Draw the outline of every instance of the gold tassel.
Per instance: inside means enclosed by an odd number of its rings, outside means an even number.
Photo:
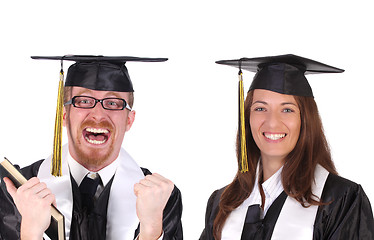
[[[56,111],[55,124],[54,134],[53,151],[52,163],[51,170],[51,174],[54,176],[62,176],[61,165],[61,154],[62,134],[63,112],[63,104],[64,94],[63,90],[64,80],[64,73],[62,68],[61,67],[59,85],[58,90],[58,94]]]
[[[239,74],[239,131],[240,151],[240,160],[241,164],[239,167],[241,173],[244,173],[248,171],[248,163],[247,159],[246,140],[245,124],[244,105],[244,90],[243,83],[242,72],[240,69]]]

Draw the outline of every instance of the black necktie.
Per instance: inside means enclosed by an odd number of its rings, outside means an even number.
[[[83,209],[87,209],[87,211],[89,214],[92,210],[94,206],[94,197],[98,186],[101,182],[100,176],[97,173],[96,176],[97,177],[89,176],[93,174],[90,174],[90,173],[85,176],[80,185],[79,188],[81,194],[82,206]]]
[[[85,184],[95,182],[95,180],[91,181],[90,179],[83,181],[79,187],[71,175],[73,194],[73,211],[71,224],[70,231],[70,240],[101,240],[105,239],[106,234],[107,216],[107,210],[111,186],[113,181],[113,176],[104,188],[100,177],[99,184]],[[91,196],[94,195],[93,197],[88,197],[89,202],[94,206],[89,213],[87,206],[83,206],[84,202],[83,201],[83,197],[80,191],[85,192],[89,192]],[[97,185],[96,193],[94,193],[95,185]]]
[[[242,233],[241,240],[259,239],[260,240],[262,235],[261,233],[262,231],[262,221],[260,217],[261,215],[261,209],[259,204],[255,204],[248,207],[248,208],[244,225]]]
[[[246,218],[242,233],[241,240],[253,240],[251,239],[260,240],[270,240],[272,236],[274,228],[285,201],[288,195],[283,191],[276,199],[269,208],[266,214],[262,220],[261,215],[262,209],[261,211],[260,205],[253,205],[248,207]]]
[[[260,217],[261,212],[261,208],[259,204],[257,204],[249,206],[247,212],[246,216],[245,223],[255,223],[261,220]]]

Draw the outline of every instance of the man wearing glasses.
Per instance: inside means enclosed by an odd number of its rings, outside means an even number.
[[[29,181],[17,190],[10,180],[5,177],[6,191],[4,185],[0,194],[1,217],[3,221],[0,225],[0,239],[41,239],[50,222],[50,204],[56,204],[65,217],[65,234],[70,240],[97,239],[183,239],[181,219],[182,206],[180,192],[171,181],[158,174],[152,174],[146,169],[140,168],[125,150],[121,147],[125,133],[130,130],[135,118],[135,113],[132,109],[133,101],[133,87],[125,65],[125,61],[144,61],[149,62],[164,61],[168,59],[137,58],[131,57],[72,56],[62,57],[35,57],[41,59],[70,60],[77,61],[68,70],[64,91],[64,100],[63,123],[67,130],[68,144],[62,147],[62,177],[55,177],[50,174],[51,157],[33,164],[20,170]]]

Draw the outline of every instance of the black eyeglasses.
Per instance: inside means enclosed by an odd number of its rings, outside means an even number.
[[[122,110],[126,108],[130,111],[132,111],[131,107],[130,107],[124,99],[120,98],[111,98],[97,99],[93,97],[87,96],[74,96],[71,100],[67,101],[64,105],[67,105],[72,104],[74,107],[88,109],[93,108],[96,106],[97,102],[100,102],[103,108],[107,110]]]

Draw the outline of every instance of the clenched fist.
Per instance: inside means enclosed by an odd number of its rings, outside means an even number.
[[[174,183],[160,175],[156,173],[152,174],[153,175],[148,175],[138,183],[134,185],[134,192],[137,197],[136,205],[136,209],[137,213],[140,223],[140,227],[139,240],[151,240],[158,239],[162,234],[162,225],[163,211],[172,192],[174,188]]]

